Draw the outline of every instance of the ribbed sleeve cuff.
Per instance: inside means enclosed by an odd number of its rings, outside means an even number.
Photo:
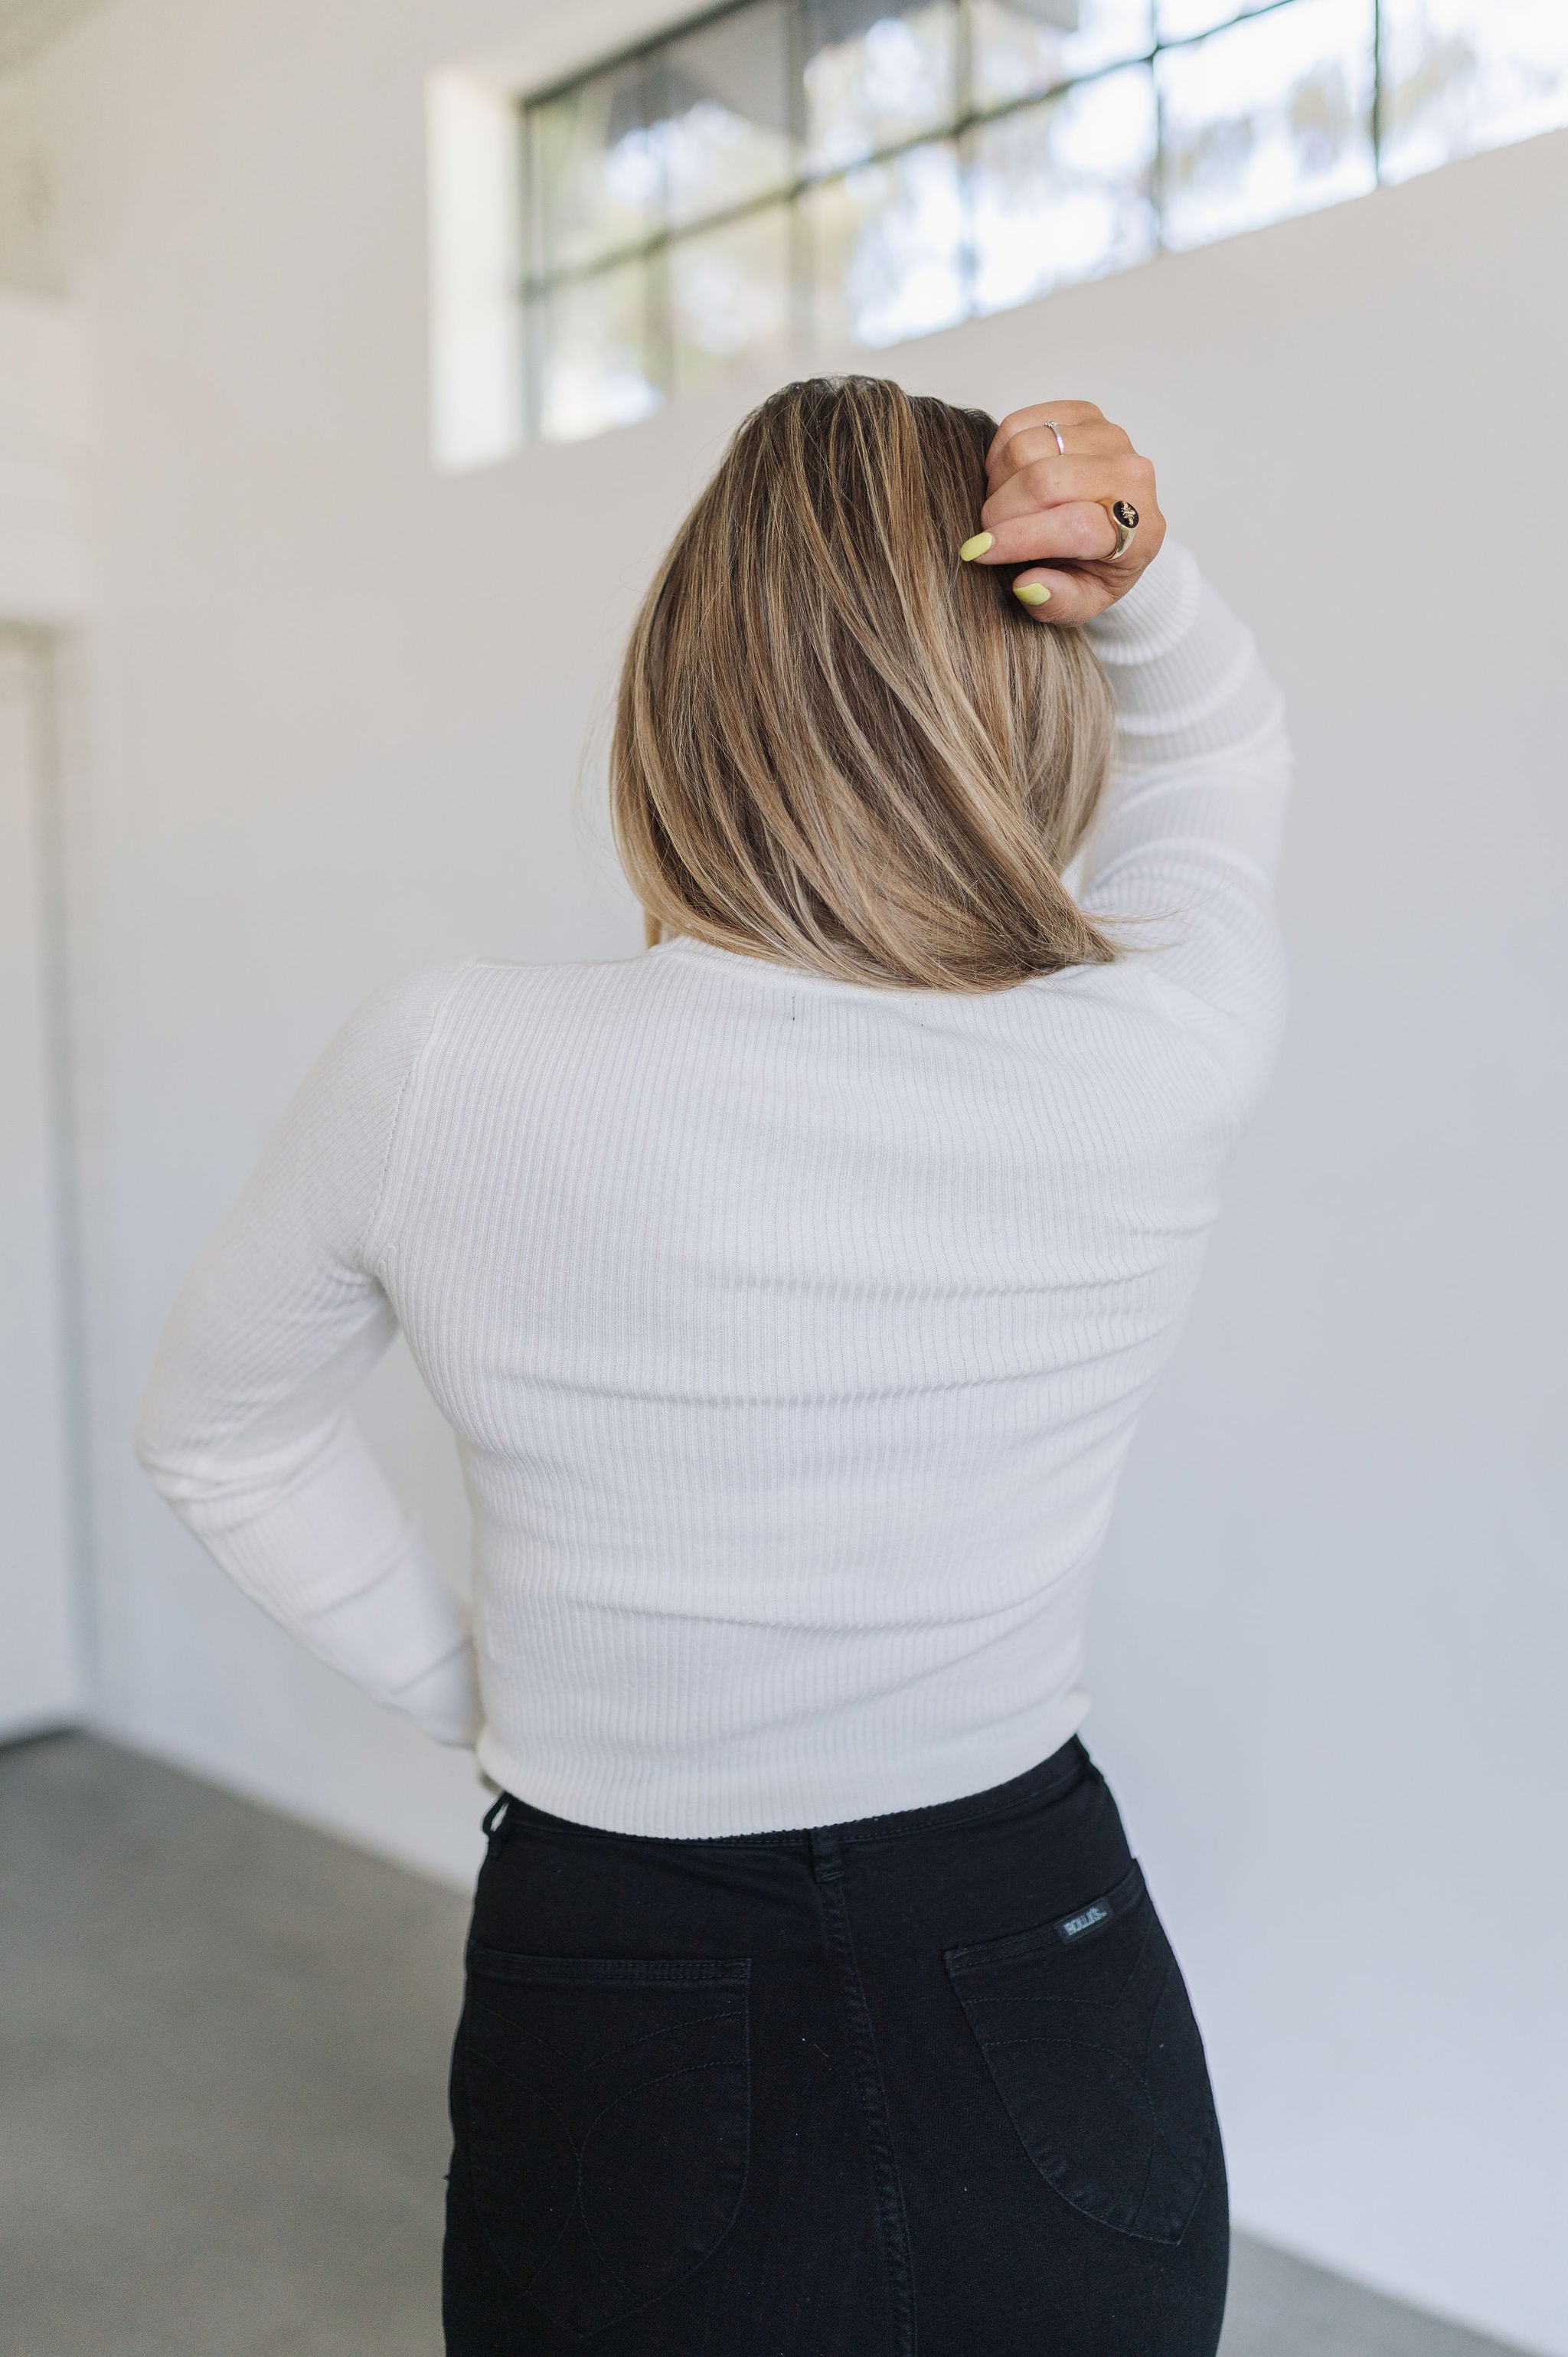
[[[1101,662],[1109,664],[1148,662],[1171,651],[1189,632],[1197,618],[1202,591],[1202,578],[1196,558],[1183,544],[1167,538],[1159,554],[1125,596],[1084,627],[1086,635]]]
[[[479,1731],[481,1717],[475,1652],[471,1643],[466,1642],[452,1654],[386,1699],[412,1718],[436,1741],[453,1747],[472,1748]]]

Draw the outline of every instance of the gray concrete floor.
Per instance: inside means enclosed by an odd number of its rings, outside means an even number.
[[[89,1738],[66,1737],[0,1749],[0,2357],[436,2357],[446,2054],[457,2008],[465,1903],[459,1897],[158,1764]],[[1240,2236],[1222,2357],[1508,2357],[1499,2348]]]

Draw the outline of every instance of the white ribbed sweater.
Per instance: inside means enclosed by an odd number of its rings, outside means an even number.
[[[1125,959],[980,996],[865,989],[682,941],[623,962],[536,967],[478,961],[417,973],[373,994],[328,1047],[175,1304],[142,1405],[137,1449],[162,1492],[238,1583],[320,1655],[446,1740],[471,1740],[494,1780],[556,1814],[635,1833],[691,1835],[808,1825],[939,1802],[986,1788],[1047,1756],[1080,1724],[1086,1595],[1135,1417],[1192,1292],[1222,1169],[1272,1054],[1283,990],[1268,889],[1288,766],[1276,698],[1242,630],[1172,545],[1133,592],[1089,630],[1117,695],[1122,757],[1079,890],[1096,916],[1140,919]],[[344,1407],[399,1326],[458,1441],[474,1515],[474,1636]]]

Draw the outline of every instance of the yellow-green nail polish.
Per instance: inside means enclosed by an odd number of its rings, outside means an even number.
[[[1031,607],[1037,607],[1048,601],[1052,594],[1048,587],[1036,583],[1015,586],[1015,594],[1020,601]]]
[[[961,561],[970,562],[987,552],[993,544],[994,536],[990,531],[982,531],[967,540],[961,544],[958,553]]]

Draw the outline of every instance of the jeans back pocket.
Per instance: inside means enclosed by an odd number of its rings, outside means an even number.
[[[1058,2194],[1087,2216],[1129,2234],[1163,2244],[1178,2244],[1197,2203],[1218,2133],[1202,2041],[1178,1967],[1135,1862],[1114,1888],[1063,1918],[1012,1934],[946,1952],[946,1965],[1000,2097],[1033,2165]]]
[[[459,2144],[466,2143],[478,2214],[494,2256],[519,2290],[562,2331],[585,2338],[667,2293],[711,2256],[736,2217],[745,2186],[749,2142],[748,1960],[697,1959],[607,1960],[531,1956],[470,1946],[462,2053]]]

